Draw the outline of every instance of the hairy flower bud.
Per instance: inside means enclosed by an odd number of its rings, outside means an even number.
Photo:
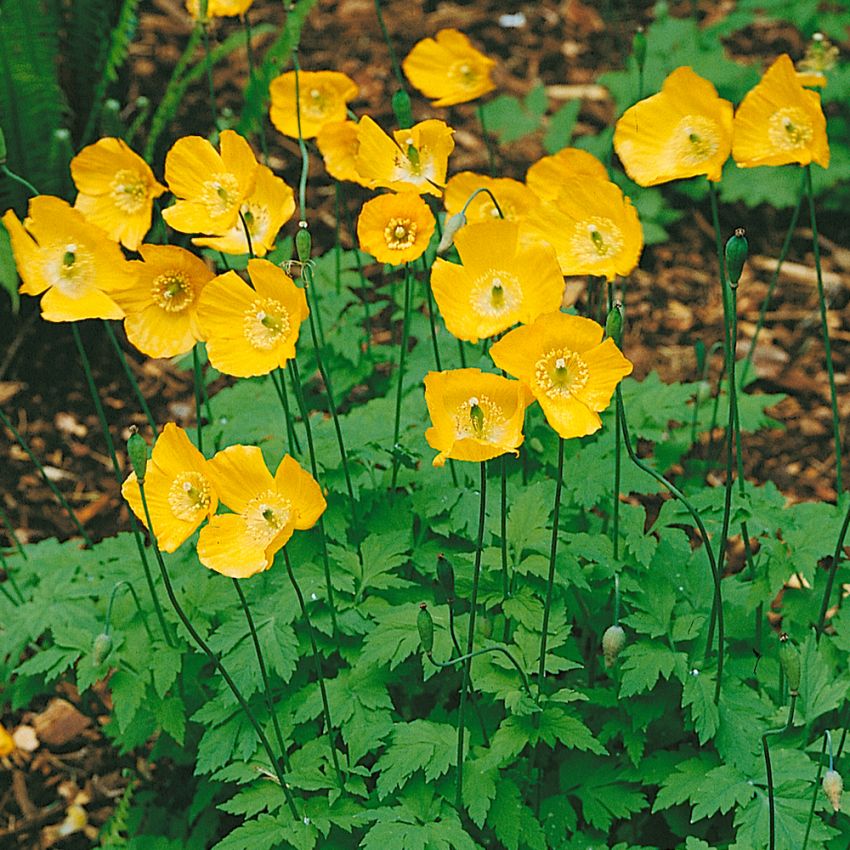
[[[108,658],[113,646],[113,641],[111,637],[108,633],[104,632],[97,635],[93,643],[92,652],[95,664],[99,666]]]
[[[607,667],[613,666],[626,644],[626,634],[623,628],[619,625],[615,624],[608,627],[604,633],[602,639],[602,647],[605,665]]]
[[[295,243],[298,260],[303,264],[307,263],[311,257],[312,245],[312,238],[308,228],[307,222],[300,220],[298,224],[299,228],[295,237]]]
[[[639,69],[643,69],[645,64],[647,49],[647,41],[643,27],[639,27],[633,36],[632,47],[632,51]]]
[[[127,449],[131,464],[138,480],[143,483],[145,476],[148,457],[148,447],[141,435],[135,432],[130,437],[127,443]]]
[[[453,245],[455,236],[460,229],[466,225],[467,221],[465,214],[461,211],[446,219],[441,239],[437,249],[438,254],[446,251]]]
[[[843,780],[840,774],[836,771],[831,769],[826,772],[823,778],[822,785],[824,792],[833,808],[834,812],[840,811],[840,802],[843,789]]]
[[[606,336],[610,337],[615,343],[619,347],[621,343],[623,324],[623,309],[621,301],[615,301],[606,318],[605,329]]]
[[[786,678],[791,694],[798,693],[801,680],[801,660],[798,648],[789,640],[787,634],[783,633],[780,637],[779,661]]]
[[[417,626],[422,647],[425,652],[430,655],[433,650],[434,638],[434,626],[432,618],[427,609],[426,603],[421,603],[419,612],[417,618]]]
[[[436,569],[437,573],[438,581],[448,600],[453,600],[455,596],[455,577],[453,568],[451,564],[441,552],[438,556]]]
[[[400,129],[407,129],[413,126],[413,120],[411,100],[407,92],[403,89],[400,89],[394,93],[392,100],[392,108]]]
[[[727,241],[725,251],[727,275],[731,286],[736,288],[740,279],[743,267],[748,255],[748,242],[746,238],[744,228],[736,228],[734,235]]]

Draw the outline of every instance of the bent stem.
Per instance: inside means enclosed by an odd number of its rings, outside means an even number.
[[[264,693],[267,709],[271,717],[276,738],[280,752],[280,756],[285,770],[290,770],[287,751],[272,698],[271,689],[266,666],[253,617],[239,579],[232,579],[235,588],[250,631],[256,654],[264,689]]]
[[[405,267],[404,290],[404,306],[402,334],[399,358],[397,387],[395,407],[393,438],[393,461],[392,468],[391,489],[395,489],[399,470],[399,462],[398,445],[400,430],[401,408],[407,348],[409,343],[409,325],[411,308],[412,282],[412,274],[409,262]]]
[[[805,170],[807,191],[813,242],[813,248],[821,323],[830,393],[836,462],[836,487],[838,495],[843,492],[842,458],[839,416],[831,346],[829,334],[827,307],[823,284],[818,233],[811,174],[811,165],[807,165]]]
[[[304,622],[307,628],[310,641],[321,695],[326,732],[332,759],[340,789],[345,786],[334,740],[334,731],[320,657],[311,620],[305,604],[304,598],[294,574],[288,552],[284,546],[284,557],[288,575],[298,600]]]
[[[559,526],[559,514],[563,479],[564,449],[565,439],[559,436],[558,453],[558,470],[557,474],[553,514],[553,524],[551,541],[545,605],[544,609],[538,667],[537,688],[538,696],[542,691],[545,674],[545,661],[548,638],[548,627],[553,593]]]
[[[104,319],[103,324],[107,335],[114,349],[133,392],[136,397],[154,435],[157,433],[157,425],[139,385],[131,370],[126,357],[117,339],[113,329],[109,321]]]
[[[96,412],[112,464],[117,483],[121,487],[123,479],[103,406],[94,380],[90,362],[84,346],[76,323],[72,323],[71,327],[75,342],[83,367],[87,384]],[[160,626],[168,646],[174,647],[173,639],[166,623],[144,547],[140,530],[134,516],[131,511],[131,524],[136,544],[145,573],[146,581]]]
[[[818,643],[825,627],[826,616],[828,611],[834,583],[839,565],[843,556],[844,541],[850,526],[850,502],[838,537],[829,574],[823,596],[816,631]]]
[[[122,580],[115,584],[109,598],[106,615],[104,633],[108,635],[111,630],[111,620],[114,603],[119,591],[124,587],[129,590],[146,632],[150,641],[153,642],[153,635],[148,624],[146,615],[142,607],[138,596],[135,589],[130,581],[126,580]]]
[[[629,456],[633,463],[667,489],[671,495],[683,504],[697,526],[708,560],[714,584],[714,593],[713,610],[717,625],[718,663],[714,700],[717,704],[720,698],[723,666],[725,637],[720,576],[708,534],[702,519],[688,498],[671,482],[637,456],[631,442],[621,388],[617,386],[616,391],[617,405],[620,411],[620,421],[624,445]],[[707,655],[710,650],[712,641],[707,642]]]
[[[792,691],[790,703],[788,720],[785,726],[781,728],[765,732],[762,737],[762,742],[766,771],[768,790],[769,818],[769,850],[775,850],[775,803],[772,767],[768,742],[768,736],[780,735],[791,729],[798,695],[796,691]]]
[[[462,809],[462,802],[464,755],[465,713],[468,692],[470,684],[471,668],[480,574],[486,512],[486,460],[480,463],[480,488],[479,521],[473,573],[473,578],[467,639],[466,653],[464,663],[458,712],[457,743],[457,773],[455,807],[459,813]]]
[[[429,659],[436,667],[445,669],[453,667],[456,663],[465,662],[474,657],[488,653],[501,653],[508,659],[520,675],[525,690],[529,697],[537,703],[537,700],[532,693],[527,676],[512,653],[504,647],[494,645],[479,649],[467,654],[451,659],[446,662],[439,662],[434,658],[432,653],[426,653]]]
[[[478,720],[482,735],[484,745],[490,747],[490,741],[484,720],[479,707],[475,691],[474,683],[470,675],[470,702]],[[463,655],[456,633],[453,607],[454,599],[448,600],[449,620],[449,629],[452,643],[458,657]]]
[[[206,655],[227,684],[259,739],[273,769],[293,818],[297,820],[299,817],[293,796],[286,783],[284,775],[266,734],[238,687],[221,661],[195,628],[180,604],[173,587],[159,547],[156,542],[156,536],[153,528],[145,491],[145,483],[143,478],[138,480],[140,494],[147,525],[151,535],[152,545],[169,601],[184,627],[192,639]]]

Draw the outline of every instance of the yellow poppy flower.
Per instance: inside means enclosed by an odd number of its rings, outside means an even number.
[[[748,167],[794,163],[805,165],[814,162],[825,168],[829,166],[830,154],[826,130],[826,122],[818,93],[804,88],[799,81],[790,58],[787,54],[783,54],[771,66],[760,81],[744,98],[734,117],[732,155],[739,167]]]
[[[425,399],[433,425],[424,432],[428,444],[440,452],[433,460],[434,467],[442,467],[448,459],[482,462],[509,452],[518,455],[518,448],[524,440],[523,430],[525,411],[534,398],[525,384],[474,368],[465,368],[441,372],[429,372],[425,378]]]
[[[185,431],[174,423],[167,423],[155,444],[145,474],[145,495],[153,526],[153,533],[161,550],[173,553],[204,521],[216,512],[219,497],[213,484],[208,462],[191,442]],[[147,527],[147,522],[136,475],[132,472],[122,485],[122,494],[139,520]]]
[[[534,323],[511,331],[490,348],[491,356],[496,365],[527,385],[539,403],[550,425],[563,438],[581,437],[595,432],[602,426],[598,413],[607,407],[618,383],[632,372],[632,363],[622,355],[611,338],[603,339],[603,328],[592,320],[555,311],[540,317]]]
[[[344,73],[333,71],[299,71],[298,76],[301,134],[304,139],[315,137],[327,123],[345,121],[347,113],[347,103],[357,97],[359,90],[355,82]],[[299,138],[298,112],[296,105],[296,71],[289,71],[273,79],[270,85],[271,106],[270,117],[272,124],[284,135],[295,138]]]
[[[527,225],[533,236],[544,239],[555,248],[563,275],[599,275],[611,280],[618,275],[628,275],[637,265],[643,246],[643,233],[637,213],[631,202],[614,183],[586,178],[574,178],[564,182],[557,200],[543,202],[532,210],[527,220]]]
[[[372,180],[374,185],[398,191],[413,191],[441,196],[446,177],[448,158],[454,148],[453,130],[441,121],[432,119],[421,122],[408,129],[394,131],[392,139],[368,116],[363,116],[358,125],[359,148],[355,160],[356,169],[366,179]]]
[[[70,161],[71,176],[79,193],[73,206],[85,215],[88,220],[102,228],[114,240],[135,252],[150,228],[153,200],[167,190],[157,182],[149,166],[121,139],[106,137],[85,148]]]
[[[239,222],[239,210],[254,188],[259,165],[247,141],[232,130],[224,130],[220,136],[220,155],[203,137],[191,136],[178,139],[167,154],[165,168],[166,180],[170,190],[178,199],[176,203],[162,212],[163,217],[173,229],[186,233],[226,234]]]
[[[411,84],[428,98],[432,98],[432,106],[442,107],[471,101],[494,89],[495,85],[491,79],[491,72],[496,62],[474,48],[466,35],[454,28],[440,30],[434,38],[425,38],[417,43],[402,63],[403,70]]]
[[[375,187],[374,181],[365,178],[360,175],[356,166],[356,159],[359,148],[358,133],[358,123],[353,121],[343,121],[325,124],[319,131],[316,138],[317,144],[324,160],[326,171],[337,180],[354,182],[369,188]]]
[[[435,227],[434,217],[427,205],[416,193],[404,192],[397,194],[386,194],[377,196],[363,205],[357,223],[357,234],[360,248],[375,257],[376,261],[395,265],[410,262],[420,257],[428,246]]]
[[[599,180],[608,181],[608,173],[603,163],[590,153],[578,148],[567,147],[550,156],[543,157],[529,168],[526,175],[526,185],[540,200],[555,200],[560,192],[560,188],[565,180],[577,177],[589,177]]]
[[[206,13],[208,18],[231,16],[242,16],[251,6],[254,0],[208,0],[207,9]],[[201,0],[186,0],[186,9],[196,20],[200,14]]]
[[[553,249],[541,243],[521,245],[518,240],[519,229],[517,223],[499,220],[468,225],[457,233],[455,241],[463,266],[438,258],[432,268],[431,281],[433,292],[448,329],[457,338],[477,343],[480,338],[488,338],[509,328],[518,322],[531,323],[541,314],[559,309],[564,290],[564,281]]]
[[[661,92],[640,101],[628,109],[617,122],[614,135],[614,147],[629,177],[641,186],[652,186],[678,179],[704,175],[711,181],[719,181],[724,163],[728,159],[732,141],[732,104],[719,97],[713,84],[698,75],[688,66],[676,68],[664,81]]]
[[[515,221],[526,214],[535,201],[534,197],[525,185],[518,181],[508,178],[494,178],[465,170],[453,176],[446,184],[444,202],[449,217],[460,212],[472,194],[478,189],[488,189],[495,197],[505,219]],[[482,222],[500,218],[499,212],[487,192],[480,192],[470,204],[466,211],[466,218],[469,223]]]
[[[215,516],[201,532],[197,549],[199,560],[207,567],[229,577],[244,578],[268,569],[272,565],[275,553],[287,543],[294,531],[309,529],[318,521],[327,506],[319,484],[290,455],[285,455],[272,478],[258,446],[234,445],[216,454],[209,462],[211,477],[222,501],[233,513]]]
[[[244,219],[251,237],[251,246],[256,257],[263,257],[274,248],[278,232],[283,225],[294,213],[296,206],[293,190],[266,166],[258,165],[255,188],[242,204],[240,209],[242,216],[224,235],[213,237],[197,237],[192,239],[193,244],[206,247],[228,254],[248,254],[249,250],[242,219]]]
[[[294,357],[301,324],[309,314],[305,293],[285,272],[268,260],[250,260],[247,266],[253,289],[237,274],[231,271],[217,277],[203,289],[198,304],[198,315],[210,362],[218,371],[237,377],[248,377],[267,374]]]
[[[126,313],[124,327],[129,341],[140,351],[151,357],[172,357],[188,352],[197,341],[202,339],[197,316],[197,302],[201,289],[215,277],[202,260],[180,247],[143,244],[140,248],[142,260],[129,263],[136,275],[132,287],[114,292],[114,298]]]
[[[110,241],[105,233],[62,199],[50,196],[37,196],[29,202],[29,215],[22,226],[12,210],[6,211],[2,220],[9,234],[18,271],[23,281],[19,292],[30,295],[44,294],[41,301],[42,319],[53,322],[75,321],[90,318],[121,319],[125,314],[112,297],[114,290],[128,286],[131,280],[127,263],[117,243]]]
[[[1,723],[0,725],[0,758],[10,756],[16,749],[16,745],[13,737],[5,728]]]

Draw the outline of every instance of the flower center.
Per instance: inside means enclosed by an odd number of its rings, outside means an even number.
[[[522,292],[520,283],[517,277],[511,273],[503,270],[489,270],[476,279],[472,287],[470,295],[470,304],[475,314],[493,317],[501,317],[511,313],[519,307],[522,299]]]
[[[303,114],[314,119],[322,119],[331,111],[335,104],[335,99],[332,92],[322,88],[315,87],[301,95],[300,102],[300,107]]]
[[[231,213],[240,200],[240,189],[238,181],[234,174],[227,172],[220,172],[212,175],[203,185],[203,189],[200,201],[207,209],[209,215],[214,218],[225,216]]]
[[[46,264],[46,276],[61,293],[69,298],[75,299],[84,296],[94,281],[94,264],[90,252],[74,243],[54,245],[48,253],[48,258]]]
[[[618,226],[608,217],[595,216],[576,224],[570,243],[571,249],[576,258],[585,263],[599,263],[610,257],[617,255],[622,248],[624,243],[622,232]]]
[[[178,474],[172,482],[167,497],[170,508],[173,514],[177,519],[188,522],[195,521],[199,512],[208,512],[211,501],[211,489],[208,481],[202,474],[194,471],[186,471]]]
[[[245,337],[252,346],[258,350],[267,351],[273,348],[289,334],[291,326],[288,310],[277,300],[270,298],[257,298],[246,312],[243,321],[243,329]]]
[[[573,396],[584,388],[589,379],[589,369],[584,359],[577,353],[565,348],[558,348],[550,351],[535,363],[535,382],[539,390],[550,398],[568,398]]]
[[[782,150],[794,150],[804,147],[810,143],[813,137],[813,128],[810,118],[802,109],[795,107],[784,107],[773,113],[769,120],[768,135],[771,144]]]
[[[417,224],[409,219],[392,218],[385,227],[384,232],[384,237],[387,245],[390,249],[397,250],[402,250],[411,248],[415,243],[417,232]]]
[[[128,169],[122,169],[117,172],[111,183],[111,196],[116,206],[123,212],[130,214],[138,213],[144,206],[149,194],[147,182],[142,175],[135,171]]]
[[[456,410],[454,416],[456,439],[474,439],[486,442],[498,442],[502,437],[504,430],[505,417],[499,406],[486,396],[470,396],[467,400],[461,403]]]
[[[680,120],[672,135],[668,157],[676,163],[691,166],[698,166],[716,154],[720,146],[720,139],[717,124],[709,118],[699,115],[687,115]]]
[[[276,491],[269,489],[250,500],[244,514],[249,535],[259,544],[266,547],[290,521],[292,517],[292,507],[290,502]]]
[[[474,85],[478,79],[478,71],[468,60],[461,60],[452,64],[448,71],[449,78],[457,81],[462,85],[468,87]]]
[[[164,310],[171,313],[181,312],[193,303],[195,293],[186,275],[180,271],[171,271],[158,275],[153,281],[151,287],[151,296],[154,304]]]
[[[249,204],[242,204],[241,212],[252,240],[252,242],[256,240],[262,241],[267,234],[270,222],[270,211],[268,207],[253,203]],[[237,224],[237,229],[244,237],[244,232],[241,221]]]

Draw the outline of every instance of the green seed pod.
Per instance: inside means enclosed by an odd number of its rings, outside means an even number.
[[[93,645],[92,652],[95,664],[99,666],[108,658],[113,646],[113,641],[111,637],[108,633],[104,633],[98,634],[94,640]]]
[[[645,64],[647,49],[647,41],[643,27],[639,27],[633,36],[632,47],[632,52],[635,58],[638,68],[642,70]]]
[[[148,456],[148,447],[143,438],[137,433],[133,433],[130,437],[127,443],[127,449],[131,464],[138,480],[144,481]]]
[[[441,552],[438,556],[436,569],[437,573],[438,581],[448,600],[453,600],[455,596],[455,577],[453,568],[451,564]]]
[[[392,100],[392,107],[398,124],[400,129],[409,129],[413,124],[412,107],[411,100],[407,92],[403,89],[400,89],[394,93]]]
[[[615,624],[608,627],[604,633],[602,639],[602,648],[606,668],[614,665],[619,655],[625,646],[627,641],[626,634],[623,628],[619,625]]]
[[[295,237],[295,241],[296,251],[299,262],[305,264],[310,260],[312,248],[312,238],[308,228],[307,222],[299,221],[299,229]]]
[[[834,812],[840,811],[840,802],[843,790],[843,781],[841,775],[836,771],[831,769],[826,772],[822,781],[822,785],[824,792],[832,806]]]
[[[5,165],[7,158],[7,148],[4,134],[1,127],[0,130],[0,166]]]
[[[427,609],[426,603],[421,603],[419,612],[417,618],[417,627],[419,632],[420,640],[423,650],[429,655],[433,652],[434,638],[434,626],[432,618]]]
[[[461,211],[451,216],[445,221],[442,236],[437,249],[438,253],[446,252],[453,244],[455,236],[460,229],[466,225],[467,221],[465,214]]]
[[[733,236],[726,242],[725,253],[727,273],[729,280],[731,286],[736,288],[740,279],[743,267],[748,255],[748,242],[746,238],[744,228],[737,228]]]
[[[623,321],[623,310],[621,302],[616,301],[606,317],[605,331],[606,335],[613,340],[618,347],[620,346],[622,337]]]
[[[783,633],[780,637],[779,661],[786,678],[791,694],[796,694],[799,690],[801,679],[801,660],[798,648],[789,640],[788,635]]]

